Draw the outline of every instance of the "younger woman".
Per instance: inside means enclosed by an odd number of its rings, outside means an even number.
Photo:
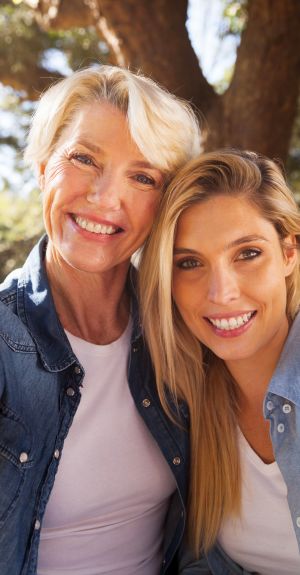
[[[189,519],[189,537],[195,558],[183,560],[183,574],[212,573],[216,575],[256,573],[264,575],[300,574],[300,362],[298,349],[300,341],[299,290],[299,266],[297,248],[300,236],[300,215],[295,201],[277,164],[254,153],[224,150],[199,156],[179,172],[162,201],[160,217],[146,246],[141,265],[141,292],[143,300],[143,322],[153,359],[160,396],[167,410],[169,394],[186,401],[189,407],[192,444]]]

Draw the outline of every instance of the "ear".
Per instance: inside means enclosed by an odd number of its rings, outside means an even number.
[[[283,250],[285,263],[285,277],[288,277],[293,271],[298,262],[298,251],[296,239],[295,235],[288,235],[284,240]]]
[[[42,192],[44,191],[45,177],[45,172],[46,164],[44,163],[38,165],[38,176],[39,186]]]

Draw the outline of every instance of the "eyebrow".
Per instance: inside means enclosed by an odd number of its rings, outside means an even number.
[[[158,168],[157,168],[148,162],[146,161],[142,161],[143,160],[139,161],[135,161],[134,160],[133,165],[140,168],[151,169],[156,170],[161,172],[162,171]]]
[[[248,235],[237,239],[233,241],[226,245],[225,249],[230,249],[230,248],[245,244],[246,243],[257,241],[262,242],[267,242],[269,241],[265,238],[261,236],[253,235]],[[200,252],[191,248],[177,247],[178,248],[174,248],[173,253],[174,255],[183,254],[199,254]]]
[[[259,241],[260,242],[268,242],[268,241],[265,237],[256,235],[248,235],[234,240],[227,245],[227,249],[246,243]]]
[[[174,248],[173,253],[174,255],[181,254],[196,254],[200,253],[196,250],[195,250],[188,248],[181,247],[177,248]]]
[[[84,146],[89,149],[95,153],[100,153],[104,151],[98,146],[89,141],[84,139],[79,139],[81,140],[77,140],[77,144],[83,145]]]

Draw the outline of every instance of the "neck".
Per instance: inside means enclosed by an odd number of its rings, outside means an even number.
[[[126,282],[129,264],[115,268],[104,272],[94,273],[74,269],[65,262],[55,257],[47,247],[46,258],[46,267],[56,310],[62,325],[65,329],[74,335],[92,343],[103,345],[110,343],[118,339],[125,329],[129,320],[130,300],[129,295],[126,289]]]
[[[227,362],[227,366],[231,374],[234,378],[238,386],[238,394],[237,396],[239,409],[237,419],[240,428],[247,441],[262,460],[266,463],[270,463],[274,461],[274,457],[273,448],[270,436],[269,422],[264,419],[262,406],[269,383],[275,370],[288,333],[288,323],[286,320],[286,329],[281,329],[280,331],[268,346],[262,349],[252,357],[243,360]]]
[[[226,362],[227,367],[237,384],[239,389],[240,404],[244,406],[249,405],[257,405],[261,406],[270,381],[276,368],[278,361],[288,334],[288,322],[287,319],[285,329],[280,329],[278,333],[273,339],[267,348],[262,348],[255,356],[235,361],[230,361]]]

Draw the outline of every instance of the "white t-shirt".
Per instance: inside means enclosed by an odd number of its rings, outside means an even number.
[[[42,575],[152,575],[159,574],[162,556],[163,529],[170,496],[175,491],[175,480],[156,443],[136,409],[127,383],[127,367],[131,328],[131,324],[117,341],[105,346],[94,345],[67,333],[71,346],[85,370],[81,401],[65,442],[53,489],[47,506],[41,532],[37,574]]]
[[[287,488],[277,463],[265,464],[250,446],[243,435],[239,432],[242,478],[242,512],[241,519],[231,518],[224,522],[220,531],[218,539],[225,552],[237,563],[249,571],[253,571],[262,575],[300,575],[300,555],[289,509],[287,499]]]

